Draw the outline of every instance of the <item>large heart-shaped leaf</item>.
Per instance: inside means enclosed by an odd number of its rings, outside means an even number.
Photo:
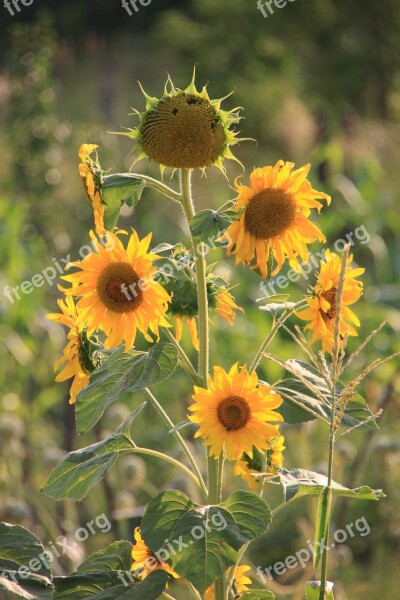
[[[142,536],[153,553],[170,564],[179,574],[191,581],[196,588],[202,592],[208,587],[230,566],[235,564],[238,551],[243,545],[263,533],[271,522],[271,513],[267,504],[254,493],[242,491],[238,491],[231,495],[224,503],[217,505],[200,506],[194,503],[184,493],[173,490],[168,490],[157,495],[147,506],[141,525]]]
[[[321,492],[327,487],[328,480],[326,476],[315,472],[304,469],[299,469],[287,470],[278,468],[278,474],[268,480],[268,483],[276,483],[280,482],[283,486],[285,503],[286,502],[308,496],[320,496]],[[379,500],[386,496],[381,489],[375,490],[367,486],[362,486],[358,488],[352,489],[347,488],[338,483],[333,481],[331,485],[333,495],[342,496],[363,500]]]
[[[67,454],[55,467],[41,487],[41,491],[57,500],[68,498],[76,500],[82,500],[93,485],[103,478],[116,461],[121,451],[132,449],[132,443],[129,438],[129,429],[133,420],[141,411],[147,403],[143,403],[122,423],[114,435],[88,447]]]
[[[169,343],[161,343],[153,345],[147,353],[140,353],[136,351],[124,352],[123,348],[118,348],[102,366],[91,375],[89,385],[78,395],[76,408],[77,428],[79,433],[84,433],[92,427],[101,417],[108,406],[119,398],[123,392],[133,392],[148,387],[165,380],[174,372],[178,361],[178,352],[175,346]]]
[[[88,573],[96,571],[122,571],[126,572],[130,570],[132,562],[131,552],[132,550],[132,545],[130,542],[121,540],[113,543],[101,550],[89,556],[78,568],[78,572],[83,573]]]
[[[0,589],[7,590],[16,596],[30,600],[51,600],[53,586],[51,573],[48,562],[49,558],[46,554],[43,545],[35,535],[21,526],[4,523],[0,523]]]

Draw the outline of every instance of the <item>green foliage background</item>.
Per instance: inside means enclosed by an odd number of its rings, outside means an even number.
[[[4,294],[4,288],[17,286],[70,255],[76,260],[80,246],[87,244],[93,219],[79,180],[77,150],[82,142],[98,143],[102,165],[115,171],[129,170],[135,157],[129,140],[107,133],[135,125],[130,106],[142,110],[145,104],[136,82],[140,80],[147,92],[160,97],[168,71],[178,86],[186,86],[196,63],[198,83],[208,83],[211,97],[221,97],[234,90],[226,106],[244,106],[241,134],[258,141],[243,143],[237,153],[248,171],[283,158],[301,164],[312,161],[314,186],[333,194],[332,208],[324,210],[318,221],[331,244],[362,225],[369,233],[353,247],[356,262],[365,267],[365,293],[356,310],[362,320],[361,338],[385,319],[388,327],[361,357],[357,365],[360,369],[368,358],[400,350],[400,234],[398,149],[400,140],[400,7],[397,1],[297,0],[265,19],[253,0],[153,1],[130,18],[117,0],[57,3],[39,0],[13,17],[1,6],[0,79],[0,178],[0,520],[23,524],[47,542],[74,531],[105,510],[114,525],[109,534],[98,534],[59,559],[56,568],[60,574],[80,563],[87,553],[105,546],[119,536],[129,539],[146,503],[161,488],[174,487],[195,494],[174,470],[161,469],[156,461],[124,456],[104,481],[81,502],[55,502],[36,491],[64,452],[101,440],[143,399],[140,392],[111,407],[94,433],[76,438],[67,385],[55,384],[51,365],[63,349],[64,333],[43,318],[56,309],[57,285],[39,287],[11,303]],[[339,600],[379,597],[391,600],[398,597],[396,558],[400,542],[399,499],[399,362],[387,365],[368,380],[362,391],[373,410],[386,405],[380,431],[371,436],[361,431],[339,443],[334,478],[352,488],[363,483],[386,490],[387,499],[378,503],[336,501],[333,530],[365,515],[371,527],[370,536],[353,538],[330,555],[333,576],[340,571]],[[233,330],[216,318],[211,355],[226,367],[236,360],[249,362],[270,323],[267,314],[259,311],[255,300],[263,295],[256,274],[223,262],[246,316],[239,316]],[[268,566],[305,546],[311,538],[316,506],[307,500],[274,521],[269,534],[252,546],[254,563]],[[120,226],[134,225],[141,235],[154,230],[154,244],[184,240],[183,218],[178,209],[147,188],[137,208],[125,210]],[[324,469],[326,431],[317,423],[285,428],[286,446],[285,466]],[[196,208],[216,207],[235,195],[222,175],[212,170],[195,178]],[[133,429],[135,442],[164,450],[172,447],[171,438],[147,406]],[[183,421],[191,394],[187,378],[175,376],[174,386],[158,384],[157,394],[176,422]],[[282,358],[302,358],[290,339],[281,334],[272,348]],[[264,363],[262,376],[272,382],[281,374],[276,366]],[[304,573],[289,571],[278,584],[292,586]],[[312,279],[286,288],[298,299]],[[158,176],[158,168],[143,161],[136,168]],[[242,170],[233,163],[227,168],[230,183]],[[210,260],[224,257],[216,250]],[[295,589],[289,598],[302,597]]]

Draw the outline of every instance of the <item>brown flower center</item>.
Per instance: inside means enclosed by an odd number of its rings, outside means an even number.
[[[320,309],[322,316],[325,320],[333,320],[336,316],[337,302],[336,298],[337,294],[337,287],[332,287],[331,289],[326,291],[321,294],[321,297],[325,299],[326,301],[330,303],[330,308],[326,312]]]
[[[124,313],[133,311],[137,309],[141,303],[143,298],[143,293],[140,287],[140,279],[130,264],[122,262],[116,262],[108,265],[101,273],[97,281],[97,292],[101,301],[109,310],[119,313]]]
[[[294,198],[291,194],[282,190],[270,188],[258,193],[250,201],[245,211],[245,229],[258,239],[266,239],[280,235],[291,225],[294,220],[296,213],[296,206]]]
[[[250,418],[251,412],[248,404],[244,398],[237,396],[229,396],[220,402],[217,408],[217,415],[219,421],[227,431],[233,431],[241,429],[246,425]]]
[[[161,100],[144,118],[140,132],[140,140],[143,148],[148,157],[163,165],[175,168],[199,168],[211,166],[223,152],[225,145],[225,138],[224,127],[220,122],[216,111],[209,101],[194,95],[182,93],[182,94]]]

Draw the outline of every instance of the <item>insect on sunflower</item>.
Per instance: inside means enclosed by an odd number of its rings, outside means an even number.
[[[337,294],[341,272],[341,260],[339,256],[328,249],[325,253],[325,260],[320,261],[320,270],[316,284],[313,290],[314,296],[306,299],[309,308],[295,313],[301,319],[309,322],[304,329],[312,331],[311,344],[320,339],[322,343],[322,348],[324,352],[332,353],[337,309]],[[363,283],[356,278],[364,273],[365,268],[354,268],[350,266],[354,257],[350,255],[347,259],[345,270],[340,326],[340,335],[342,342],[345,337],[358,335],[353,325],[359,326],[361,322],[349,306],[358,301],[363,291]]]
[[[79,319],[87,322],[89,333],[98,328],[106,334],[105,349],[115,348],[125,341],[125,351],[133,347],[138,329],[148,342],[154,341],[148,332],[150,331],[158,338],[158,330],[160,326],[166,327],[170,326],[165,317],[170,297],[166,290],[155,280],[157,270],[152,263],[160,257],[155,254],[147,252],[151,241],[152,233],[141,240],[133,228],[126,249],[117,235],[110,232],[106,234],[107,244],[103,246],[91,233],[93,245],[96,251],[88,255],[81,261],[68,265],[78,268],[78,272],[62,277],[72,284],[71,288],[62,290],[67,294],[78,297]]]
[[[251,458],[253,454],[253,446],[261,452],[268,448],[268,440],[279,436],[278,422],[283,421],[282,416],[275,411],[282,403],[281,397],[267,385],[258,386],[258,378],[256,372],[249,373],[244,365],[240,370],[237,363],[227,372],[220,366],[214,367],[214,376],[208,378],[208,388],[196,387],[192,398],[196,401],[189,408],[193,414],[189,416],[190,420],[200,427],[194,436],[203,438],[203,445],[209,446],[210,455],[218,458],[225,449],[227,459],[232,460],[238,459],[245,451]]]
[[[307,245],[317,239],[321,242],[327,241],[319,228],[308,219],[312,209],[321,210],[322,205],[317,199],[324,199],[330,204],[330,195],[314,190],[307,178],[312,165],[308,164],[294,171],[294,163],[279,160],[275,165],[255,169],[250,175],[250,187],[234,183],[238,193],[235,210],[240,214],[219,240],[227,240],[227,255],[236,254],[235,263],[250,264],[255,260],[252,269],[259,269],[262,278],[267,276],[269,259],[272,255],[277,264],[271,275],[278,273],[287,258],[292,268],[299,269],[298,256],[304,261],[308,258]]]
[[[221,104],[226,98],[211,100],[205,86],[200,93],[195,86],[195,70],[192,80],[187,89],[181,90],[175,87],[170,77],[168,77],[162,98],[151,97],[141,88],[146,100],[146,105],[144,113],[134,112],[139,115],[140,122],[137,128],[129,130],[125,135],[136,140],[141,150],[139,158],[147,157],[160,164],[161,168],[170,167],[174,169],[183,168],[193,169],[197,168],[204,169],[214,165],[224,172],[223,160],[228,159],[237,160],[230,150],[232,146],[243,140],[237,137],[238,133],[231,128],[240,121],[238,106],[230,111],[221,110]]]

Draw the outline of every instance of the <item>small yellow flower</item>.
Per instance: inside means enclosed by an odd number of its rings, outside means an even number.
[[[235,302],[235,299],[231,293],[226,290],[220,292],[216,294],[216,304],[215,309],[218,315],[225,319],[229,325],[233,326],[236,316],[235,311],[239,311],[244,312],[243,308],[239,307]]]
[[[250,264],[255,259],[252,269],[259,269],[262,277],[267,277],[270,254],[277,264],[271,275],[275,275],[280,269],[287,258],[291,266],[298,270],[299,266],[298,256],[304,261],[308,258],[307,244],[311,243],[316,239],[324,243],[326,237],[308,218],[312,209],[316,208],[319,212],[323,205],[316,198],[324,199],[330,204],[330,198],[327,194],[314,190],[307,178],[310,168],[310,163],[294,171],[294,163],[279,160],[275,165],[255,169],[250,175],[250,187],[234,183],[239,193],[236,203],[236,209],[240,216],[228,228],[225,234],[219,239],[228,241],[227,250],[228,256],[232,253],[236,254],[235,263]]]
[[[314,288],[314,296],[306,299],[308,306],[305,310],[299,311],[295,314],[301,319],[309,322],[305,329],[311,329],[312,333],[311,344],[320,339],[322,343],[322,348],[324,352],[332,353],[334,341],[334,335],[337,307],[337,292],[339,284],[341,269],[341,260],[339,256],[326,249],[325,260],[320,261],[320,270],[317,282]],[[358,336],[357,332],[353,325],[360,326],[359,319],[349,307],[359,299],[363,290],[363,283],[356,278],[364,273],[365,269],[361,268],[350,268],[354,256],[350,255],[347,260],[344,283],[340,329],[341,341],[346,336]]]
[[[237,593],[235,594],[240,594],[245,591],[249,589],[248,585],[251,585],[252,581],[245,573],[251,570],[251,567],[247,565],[239,565],[235,570],[234,575],[233,586],[233,590]],[[212,585],[205,591],[204,600],[214,600],[214,586]]]
[[[84,323],[78,320],[78,313],[72,297],[67,297],[64,302],[62,299],[58,300],[58,305],[62,313],[54,313],[46,315],[48,319],[60,324],[64,325],[70,329],[67,335],[68,343],[64,350],[61,358],[57,360],[54,366],[55,372],[64,362],[65,364],[63,368],[56,377],[57,382],[64,381],[74,377],[70,390],[70,397],[69,404],[75,404],[78,393],[89,384],[89,375],[102,363],[102,355],[98,352],[91,352],[91,341],[87,337]]]
[[[148,342],[153,340],[149,333],[149,329],[157,338],[159,326],[170,327],[165,317],[170,297],[164,288],[154,279],[157,271],[153,264],[160,256],[147,252],[153,234],[148,235],[141,241],[133,229],[126,250],[117,235],[110,232],[106,234],[107,244],[102,246],[92,233],[92,243],[96,250],[81,261],[70,265],[78,268],[79,272],[62,277],[73,286],[63,292],[80,298],[77,304],[80,320],[87,323],[90,335],[96,328],[102,330],[107,336],[105,349],[115,348],[124,342],[126,351],[133,347],[138,329]]]
[[[263,471],[263,463],[261,455],[257,451],[253,451],[253,456],[251,459],[247,454],[243,454],[241,458],[236,463],[233,470],[233,474],[240,477],[247,482],[252,491],[257,491],[259,487],[260,481],[258,474]],[[264,471],[265,477],[269,477],[275,475],[277,466],[282,467],[283,463],[284,437],[280,436],[269,441],[268,444],[266,466]]]
[[[237,160],[229,148],[241,141],[230,127],[239,122],[238,108],[228,111],[221,110],[221,103],[225,99],[211,100],[205,86],[200,93],[196,88],[194,71],[192,81],[184,91],[176,88],[169,77],[162,98],[151,97],[142,90],[146,100],[146,110],[142,113],[137,112],[140,122],[138,127],[123,135],[136,139],[141,151],[139,158],[146,157],[158,163],[162,169],[169,167],[176,169],[180,168],[201,169],[215,165],[224,172],[223,160],[228,159]]]
[[[200,426],[194,437],[204,438],[203,445],[210,447],[209,454],[218,458],[225,448],[226,457],[230,460],[238,459],[244,451],[251,457],[253,452],[253,446],[262,453],[268,446],[268,440],[278,436],[279,432],[276,423],[283,420],[282,416],[273,411],[283,403],[281,397],[268,386],[264,385],[258,386],[258,378],[256,372],[249,373],[244,365],[239,371],[237,363],[227,372],[219,366],[214,367],[214,377],[208,377],[208,389],[196,387],[193,396],[195,403],[188,408],[194,413],[188,419]]]
[[[82,144],[79,150],[79,156],[82,162],[79,165],[79,173],[81,177],[87,197],[93,209],[95,223],[95,227],[97,235],[101,236],[105,233],[104,220],[104,206],[102,202],[100,190],[98,181],[96,181],[96,176],[100,171],[99,165],[89,157],[99,146],[92,144]]]
[[[148,575],[156,570],[164,570],[170,575],[175,578],[179,578],[179,576],[170,566],[167,562],[163,561],[154,554],[147,546],[143,540],[139,528],[136,528],[134,533],[135,543],[132,548],[132,554],[133,562],[131,568],[132,571],[140,571],[139,576],[140,579],[145,579]]]

